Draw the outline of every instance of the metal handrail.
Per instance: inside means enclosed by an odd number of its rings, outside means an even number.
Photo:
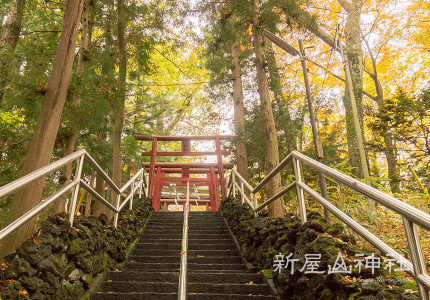
[[[33,182],[38,180],[68,164],[73,162],[79,158],[85,153],[84,149],[75,152],[46,166],[41,168],[18,179],[10,183],[0,187],[0,199],[8,196],[23,188]]]
[[[190,183],[191,182],[187,181],[187,189],[186,202],[184,205],[184,218],[183,229],[181,253],[180,270],[179,276],[178,293],[178,300],[185,300],[187,297],[187,271],[188,245],[189,211],[189,193]]]
[[[69,211],[69,219],[72,226],[74,221],[75,212],[79,189],[83,188],[115,213],[114,226],[117,227],[118,217],[119,213],[125,206],[128,202],[132,210],[132,206],[133,196],[138,190],[140,198],[143,190],[146,196],[148,191],[146,184],[148,175],[144,169],[139,170],[122,188],[118,188],[112,180],[97,163],[86,151],[85,149],[81,149],[44,167],[41,168],[12,182],[0,187],[0,199],[4,198],[11,195],[34,182],[54,172],[67,165],[77,161],[75,177],[69,184],[63,187],[0,231],[0,241],[12,233],[35,216],[52,203],[71,190],[72,190],[72,198]],[[116,207],[99,194],[91,187],[81,179],[82,175],[82,168],[85,160],[105,181],[118,195],[118,199]],[[124,201],[120,203],[121,194],[125,192],[132,185],[131,191],[126,197]]]
[[[371,244],[383,253],[389,254],[404,266],[406,272],[416,280],[421,299],[425,300],[429,300],[430,284],[430,277],[427,273],[424,259],[416,227],[417,225],[425,229],[430,230],[430,215],[402,201],[380,191],[370,186],[312,159],[297,151],[293,151],[252,190],[255,199],[257,193],[276,175],[289,163],[292,162],[295,177],[295,181],[257,207],[256,202],[251,207],[256,214],[269,204],[278,199],[296,187],[300,217],[303,224],[307,221],[304,197],[304,192],[318,202]],[[402,216],[405,231],[411,255],[411,262],[381,240],[326,199],[303,182],[301,176],[301,163],[303,163],[337,182],[345,185],[349,187],[363,195],[368,197]],[[235,179],[238,178],[242,186],[251,186],[241,176],[232,170],[230,176],[229,181],[227,181],[228,192],[234,196],[236,187],[243,200],[244,189],[240,188]]]
[[[226,183],[227,196],[229,196],[232,192],[234,197],[235,197],[235,188],[237,188],[241,196],[242,203],[247,202],[250,206],[250,207],[254,209],[257,205],[257,201],[256,194],[252,192],[254,189],[239,173],[237,170],[233,169],[230,170],[230,175],[227,180]],[[253,203],[252,203],[247,194],[249,194],[245,192],[245,188],[248,190],[251,195],[253,199]],[[235,178],[239,179],[240,186],[236,182]]]

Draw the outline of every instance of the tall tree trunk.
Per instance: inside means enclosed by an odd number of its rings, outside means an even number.
[[[73,66],[74,52],[78,33],[79,23],[82,11],[83,4],[83,0],[67,0],[65,4],[62,30],[53,64],[52,70],[31,144],[23,165],[22,176],[26,175],[48,164],[52,153],[64,106]],[[41,179],[15,194],[8,218],[8,223],[12,222],[21,216],[36,205],[40,203],[45,179]],[[33,218],[14,233],[3,241],[0,256],[1,257],[8,254],[14,250],[17,246],[30,237],[33,232],[37,219]]]
[[[352,85],[356,103],[363,141],[365,141],[364,134],[363,111],[363,55],[361,35],[361,26],[360,22],[362,2],[361,0],[353,0],[349,2],[345,0],[339,0],[339,2],[348,14],[345,26],[345,50],[347,62],[350,69]],[[345,93],[345,97],[343,99],[345,109],[348,151],[350,164],[353,168],[353,173],[357,176],[362,178],[363,176],[359,151],[359,146],[357,140],[357,135],[355,129],[351,100],[349,93]]]
[[[236,143],[236,152],[237,166],[239,174],[247,181],[249,181],[248,168],[248,158],[246,146],[246,141],[244,109],[243,100],[242,80],[241,76],[240,53],[240,46],[238,41],[235,41],[231,46],[231,58],[232,56],[231,66],[233,78],[233,91],[234,113],[234,124],[235,134],[239,136],[239,139]]]
[[[19,38],[21,30],[22,25],[23,13],[25,5],[25,0],[13,0],[10,4],[10,8],[8,14],[3,30],[0,41],[0,106],[1,106],[3,99],[7,82],[7,77],[9,73],[9,68],[8,64],[11,60]]]
[[[81,78],[84,70],[85,58],[84,60],[88,47],[88,28],[89,20],[90,0],[84,0],[84,6],[82,14],[81,29],[81,37],[79,49],[79,53],[77,65],[77,70],[76,72],[79,82]],[[69,133],[66,138],[63,154],[65,156],[69,155],[74,152],[76,142],[78,137],[77,126],[77,118],[73,117],[74,112],[72,112],[72,116],[69,123]],[[63,174],[63,178],[65,178],[65,185],[69,184],[71,179],[72,173],[72,162],[64,167]],[[66,200],[64,197],[54,204],[52,212],[55,213],[63,211]],[[72,103],[74,107],[78,107],[81,102],[81,97],[79,93],[73,95]]]
[[[117,41],[119,60],[118,94],[115,100],[113,116],[114,121],[112,134],[113,154],[113,171],[112,178],[114,183],[119,187],[121,186],[122,161],[121,142],[121,136],[123,127],[126,83],[126,69],[127,65],[125,37],[124,4],[124,0],[118,0],[117,5]],[[116,198],[116,194],[112,192],[112,203],[118,204]]]
[[[297,147],[296,142],[296,129],[291,118],[287,103],[282,89],[282,85],[278,68],[275,56],[272,50],[267,49],[266,54],[268,66],[270,76],[269,77],[269,86],[272,91],[274,95],[274,99],[281,117],[277,124],[281,123],[281,128],[284,130],[288,152],[294,151]]]
[[[392,193],[400,193],[400,188],[399,184],[400,182],[399,177],[396,166],[397,164],[396,148],[392,137],[389,131],[389,126],[382,116],[381,121],[381,135],[383,136],[385,148],[384,153],[386,157],[388,169],[388,176],[390,180],[390,185]],[[382,86],[377,76],[376,64],[375,63],[374,73],[370,75],[373,80],[375,84],[377,96],[374,99],[378,106],[379,113],[382,114],[383,112],[383,91]]]
[[[260,25],[260,18],[259,14],[260,10],[260,4],[259,0],[253,0],[252,13],[252,22],[254,51],[256,58],[255,62],[257,75],[258,89],[260,100],[260,108],[262,116],[263,128],[265,135],[265,171],[266,175],[279,164],[279,158],[277,134],[271,105],[267,76],[264,66],[265,62],[263,42]],[[284,216],[283,199],[282,197],[272,203],[268,208],[269,216],[276,217],[280,217]],[[281,187],[281,178],[279,173],[267,184],[267,195],[270,197],[277,193]]]
[[[384,152],[386,157],[388,168],[388,176],[390,180],[390,186],[393,193],[400,193],[400,185],[399,175],[396,168],[397,162],[396,148],[391,134],[389,131],[389,125],[382,116],[381,119],[381,123],[382,127],[381,134],[383,136],[385,147]],[[378,107],[379,113],[382,115],[383,111],[383,98],[384,100],[383,88],[381,82],[379,81],[377,69],[376,60],[370,47],[367,40],[363,36],[363,40],[368,50],[372,66],[372,71],[367,71],[374,83],[376,93],[376,97],[371,97],[376,103]]]

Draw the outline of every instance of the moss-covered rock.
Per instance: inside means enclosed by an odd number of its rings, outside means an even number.
[[[307,216],[308,221],[302,225],[296,216],[289,214],[282,218],[256,217],[249,206],[234,198],[228,198],[222,201],[220,209],[231,230],[238,240],[242,253],[247,260],[260,270],[272,269],[273,278],[279,294],[282,299],[331,299],[363,300],[368,299],[419,299],[414,283],[408,282],[396,281],[400,274],[388,273],[381,257],[381,267],[373,270],[363,267],[359,273],[358,266],[354,267],[360,259],[372,255],[371,251],[358,247],[352,234],[343,225],[338,223],[331,225],[327,224],[320,214],[316,212],[309,212]],[[294,272],[290,270],[291,264],[281,272],[273,272],[274,258],[280,253],[286,256],[291,254],[290,259],[295,259]],[[322,271],[321,274],[305,273],[307,269],[305,265],[307,254],[319,254],[317,271]],[[328,270],[333,267],[338,257],[339,253],[347,266],[351,266],[351,274],[333,273],[329,274]],[[364,254],[358,258],[357,254]],[[381,277],[385,280],[377,280]],[[379,257],[378,253],[373,256]]]
[[[135,199],[133,211],[125,211],[120,214],[117,228],[113,227],[112,223],[104,214],[97,217],[91,217],[79,216],[75,218],[74,226],[71,228],[67,213],[60,213],[40,222],[40,229],[28,240],[21,245],[14,254],[8,256],[8,262],[0,267],[0,299],[5,300],[14,299],[78,299],[84,296],[91,286],[95,277],[106,269],[115,267],[126,258],[126,250],[130,243],[135,240],[139,231],[144,225],[152,210],[152,206],[150,200],[139,200]]]

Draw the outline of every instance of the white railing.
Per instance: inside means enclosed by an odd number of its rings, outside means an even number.
[[[178,291],[178,295],[177,300],[185,300],[187,297],[187,274],[188,266],[187,268],[188,262],[188,239],[189,219],[190,201],[189,197],[190,193],[190,182],[188,179],[187,184],[187,188],[186,201],[184,205],[184,210],[183,208],[184,215],[183,230],[181,246],[181,254],[180,269],[179,276]]]
[[[421,245],[417,231],[417,225],[429,231],[430,231],[430,215],[408,204],[323,164],[308,157],[294,150],[254,188],[239,174],[236,170],[232,169],[229,177],[226,181],[227,196],[236,196],[236,188],[244,204],[245,200],[256,214],[269,204],[278,199],[296,187],[300,219],[303,224],[307,221],[304,193],[306,193],[352,229],[376,248],[386,255],[390,255],[406,269],[406,272],[416,280],[420,296],[422,300],[429,300],[430,284],[430,276],[427,274],[426,267]],[[322,173],[336,182],[340,183],[349,187],[361,194],[368,197],[389,209],[399,214],[403,220],[403,226],[407,239],[408,245],[410,252],[411,262],[385,243],[326,199],[316,191],[311,188],[302,181],[301,172],[301,162],[314,170]],[[292,163],[295,177],[295,181],[291,183],[282,190],[259,206],[257,205],[256,194],[277,174],[289,163]],[[251,196],[254,200],[253,204],[248,197],[245,188],[249,191]]]
[[[88,153],[83,149],[75,152],[46,166],[1,187],[0,188],[0,199],[4,198],[13,194],[19,190],[44,177],[52,173],[57,171],[61,168],[76,161],[75,176],[68,185],[63,187],[0,231],[0,241],[12,233],[62,196],[72,189],[72,195],[68,211],[70,223],[73,226],[78,195],[80,187],[84,188],[89,193],[104,204],[107,208],[115,213],[114,226],[117,227],[119,213],[123,210],[126,204],[129,203],[129,209],[132,209],[133,203],[133,196],[138,192],[140,198],[144,190],[146,197],[148,194],[147,184],[148,180],[148,175],[142,167],[125,185],[119,188]],[[115,206],[99,194],[88,184],[82,178],[82,169],[85,161],[97,172],[98,176],[101,176],[112,190],[117,194],[117,200]],[[121,203],[121,198],[128,188],[131,188],[130,192],[125,195],[125,199]]]

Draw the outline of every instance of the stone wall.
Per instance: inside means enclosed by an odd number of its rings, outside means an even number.
[[[137,235],[144,226],[152,210],[151,201],[135,199],[133,211],[125,210],[120,214],[117,228],[115,228],[105,215],[101,215],[97,218],[93,217],[78,216],[71,228],[67,213],[56,214],[41,222],[39,231],[20,246],[15,253],[5,258],[7,262],[0,267],[0,299],[82,299],[89,298],[89,290],[102,272],[107,269],[113,269],[126,258],[126,249],[136,239]]]
[[[414,280],[407,280],[404,273],[392,271],[398,266],[392,266],[391,273],[383,262],[386,258],[381,257],[381,266],[372,273],[370,269],[364,268],[359,272],[356,261],[372,254],[372,252],[358,247],[353,235],[349,234],[343,226],[339,224],[329,226],[319,213],[308,213],[308,222],[302,225],[298,217],[288,214],[283,218],[256,217],[248,205],[242,205],[239,200],[231,198],[223,199],[220,209],[231,230],[239,242],[243,256],[259,270],[269,270],[264,272],[272,277],[282,299],[351,299],[369,300],[374,299],[419,299]],[[294,274],[291,274],[290,264],[288,268],[281,271],[273,272],[275,256],[280,252],[287,257],[292,252],[291,259],[299,259],[295,263]],[[305,254],[321,254],[318,270],[326,272],[320,274],[305,274],[306,268],[299,272],[306,260]],[[328,274],[328,266],[334,267],[339,251],[347,266],[352,265],[351,274],[334,273]],[[364,254],[365,257],[357,257],[356,254]],[[380,257],[378,253],[374,255]]]

